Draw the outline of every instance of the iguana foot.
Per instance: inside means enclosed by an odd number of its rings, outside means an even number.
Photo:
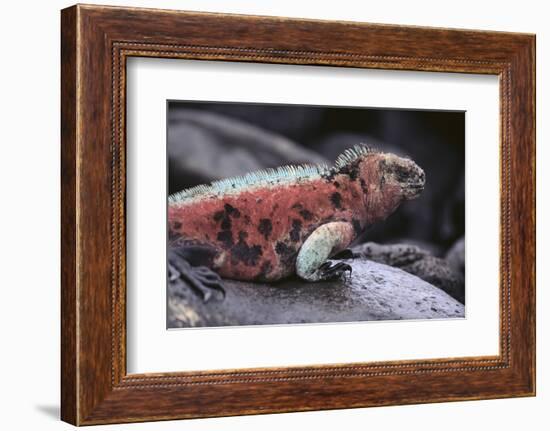
[[[168,273],[169,281],[173,281],[180,279],[187,283],[195,292],[201,296],[204,302],[207,302],[212,296],[215,291],[222,294],[222,300],[225,296],[225,291],[221,277],[211,269],[205,266],[192,267],[177,251],[169,250],[168,255]]]
[[[322,280],[332,280],[341,278],[347,272],[349,272],[350,277],[352,272],[352,267],[348,264],[343,262],[339,262],[334,264],[332,264],[329,260],[321,265],[318,269],[319,275]]]

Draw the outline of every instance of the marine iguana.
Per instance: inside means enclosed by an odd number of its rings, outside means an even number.
[[[425,174],[412,160],[377,151],[363,145],[357,145],[340,155],[333,166],[319,165],[286,166],[274,169],[269,169],[190,188],[170,195],[168,199],[169,271],[171,279],[182,277],[207,300],[211,294],[208,288],[223,289],[220,277],[250,281],[273,282],[295,274],[304,280],[313,282],[338,278],[352,267],[343,262],[331,263],[328,259],[342,251],[369,226],[388,217],[404,200],[416,198],[424,188]]]

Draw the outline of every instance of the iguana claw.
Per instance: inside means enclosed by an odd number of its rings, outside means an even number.
[[[348,271],[350,276],[352,272],[352,268],[348,263],[340,262],[333,264],[331,262],[327,261],[319,267],[319,272],[321,273],[324,280],[338,279]]]
[[[177,253],[173,251],[169,251],[168,256],[168,277],[170,282],[180,279],[190,286],[196,293],[200,294],[204,302],[207,302],[212,296],[214,290],[220,292],[223,296],[221,299],[225,298],[225,291],[221,277],[208,267],[203,266],[193,267]]]

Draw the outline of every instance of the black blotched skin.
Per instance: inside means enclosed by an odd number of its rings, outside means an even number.
[[[266,240],[268,240],[271,233],[273,229],[272,223],[270,219],[265,219],[265,218],[260,220],[260,222],[258,226],[258,231],[263,235]]]
[[[302,223],[299,219],[296,219],[292,220],[292,228],[289,234],[290,236],[291,241],[296,242],[298,242],[300,239],[302,228]]]
[[[329,197],[334,208],[337,209],[342,209],[342,197],[340,193],[336,192]]]

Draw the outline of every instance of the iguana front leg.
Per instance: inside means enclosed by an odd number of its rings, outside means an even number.
[[[320,226],[312,232],[303,244],[298,254],[296,262],[296,272],[299,277],[308,281],[315,281],[328,280],[338,278],[346,271],[351,271],[351,266],[342,262],[337,263],[333,265],[327,261],[330,257],[346,248],[354,238],[355,234],[352,224],[347,222],[331,222]]]

